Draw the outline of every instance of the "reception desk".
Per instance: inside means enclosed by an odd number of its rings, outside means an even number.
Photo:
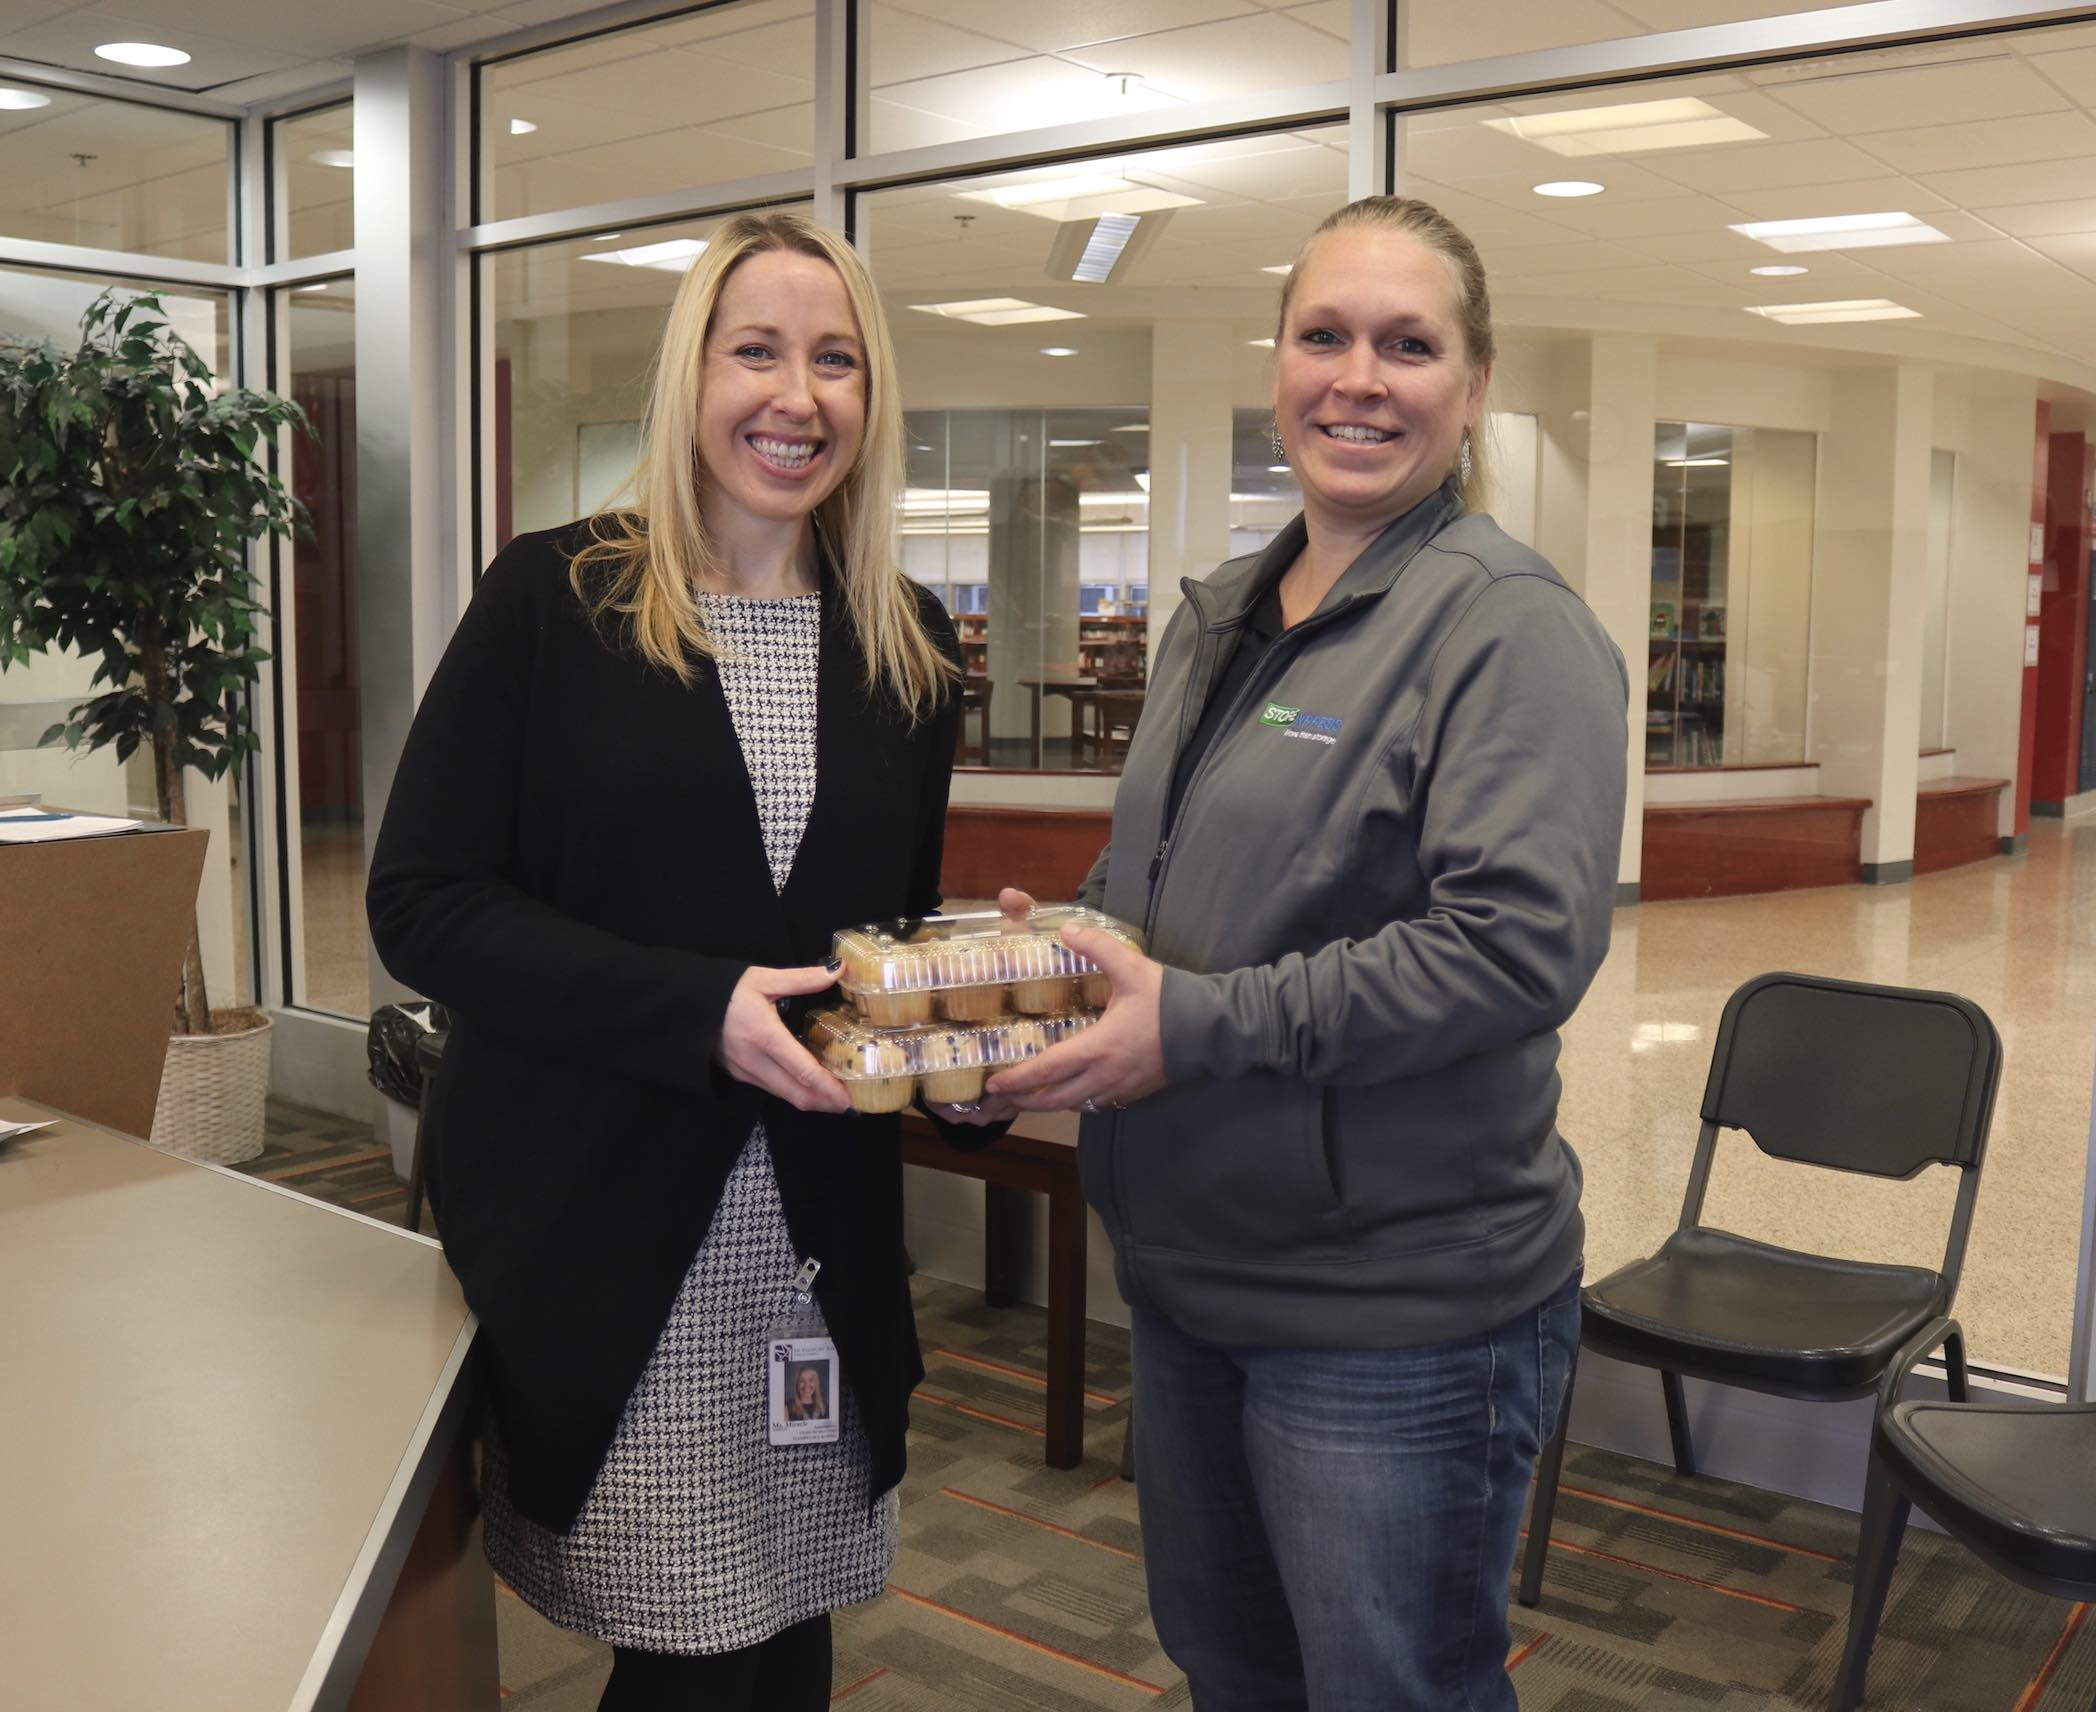
[[[0,1707],[37,1712],[239,1712],[347,1708],[357,1712],[474,1712],[497,1705],[492,1579],[474,1538],[468,1455],[474,1325],[436,1244],[215,1167],[189,1164],[88,1122],[67,1119],[0,1147]],[[0,1120],[35,1120],[55,1115],[24,1100],[0,1098]]]

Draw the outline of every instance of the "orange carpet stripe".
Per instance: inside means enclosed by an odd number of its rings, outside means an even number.
[[[295,1178],[346,1169],[392,1157],[390,1148],[352,1157],[261,1174],[269,1182],[284,1182]]]
[[[2089,1611],[2088,1603],[2076,1603],[2071,1610],[2061,1633],[2047,1657],[2016,1703],[2013,1712],[2033,1712],[2054,1670]]]
[[[1787,1613],[1821,1615],[1831,1619],[1834,1615],[1721,1584],[1577,1544],[1551,1535],[1552,1549],[1563,1549],[1638,1571]],[[1526,1539],[1529,1531],[1523,1528],[1521,1538]]]
[[[1529,1641],[1516,1649],[1507,1659],[1505,1669],[1510,1674],[1545,1642],[1551,1637],[1546,1633],[1539,1633]]]
[[[951,1411],[1037,1437],[1046,1438],[1044,1429],[989,1412],[919,1389],[913,1395],[913,1400],[929,1403]]]
[[[947,1487],[939,1489],[944,1496],[1026,1524],[1138,1563],[1143,1561],[1141,1554],[1116,1547],[1059,1524]]]
[[[1725,1537],[1831,1563],[1848,1561],[1841,1556],[1755,1534],[1728,1526],[1673,1512],[1568,1484],[1561,1484],[1560,1490],[1612,1507],[1672,1522]]]
[[[1095,1482],[1088,1488],[1088,1492],[1095,1492],[1121,1478],[1118,1469]]]
[[[1045,1390],[1048,1381],[1043,1375],[941,1346],[934,1346],[933,1354],[963,1364],[1017,1379]],[[1081,1393],[1086,1400],[1108,1407],[1118,1406],[1123,1400],[1112,1395],[1085,1389]]]
[[[1154,1697],[1165,1693],[1165,1688],[1046,1644],[923,1596],[891,1584],[889,1591],[904,1600],[1043,1655],[1076,1666],[1103,1678],[1140,1690]]]
[[[349,1198],[343,1205],[354,1207],[392,1198],[405,1199],[405,1188],[396,1182],[384,1189]]]
[[[882,1667],[875,1670],[868,1675],[834,1692],[831,1697],[832,1705],[889,1673],[887,1667]]]

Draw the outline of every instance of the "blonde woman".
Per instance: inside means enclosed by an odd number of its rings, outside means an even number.
[[[490,567],[422,702],[396,776],[368,888],[372,934],[389,970],[457,1016],[427,1117],[432,1205],[482,1334],[491,1392],[484,1479],[488,1554],[511,1587],[554,1621],[617,1648],[603,1708],[816,1708],[829,1699],[829,1611],[880,1592],[892,1563],[908,1394],[921,1376],[902,1255],[898,1137],[893,1117],[850,1116],[844,1087],[791,1037],[778,1002],[829,986],[828,934],[840,924],[934,908],[957,715],[953,631],[936,601],[902,576],[890,545],[904,443],[891,344],[869,279],[848,246],[797,214],[738,215],[715,234],[678,291],[658,358],[631,506],[509,544]],[[785,1334],[835,1345],[830,1442],[774,1442],[766,1368]]]

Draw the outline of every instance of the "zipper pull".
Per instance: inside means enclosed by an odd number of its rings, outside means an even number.
[[[794,1276],[793,1285],[797,1302],[803,1306],[807,1305],[814,1281],[821,1269],[821,1261],[811,1258],[804,1261]]]
[[[1148,869],[1148,880],[1153,886],[1158,877],[1169,848],[1170,839],[1168,835],[1158,845]]]

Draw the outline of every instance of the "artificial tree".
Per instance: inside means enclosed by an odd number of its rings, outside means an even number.
[[[242,704],[268,654],[261,646],[249,548],[262,537],[308,533],[305,511],[261,458],[281,427],[307,425],[296,403],[268,392],[216,388],[209,366],[176,331],[157,296],[111,289],[84,310],[78,349],[0,333],[0,670],[50,648],[71,648],[98,662],[90,687],[107,685],[43,735],[42,742],[90,752],[113,744],[120,762],[149,744],[160,817],[186,825],[183,769],[217,780],[258,742],[242,718]],[[213,1027],[194,922],[176,1015],[181,1032],[203,1035]]]

